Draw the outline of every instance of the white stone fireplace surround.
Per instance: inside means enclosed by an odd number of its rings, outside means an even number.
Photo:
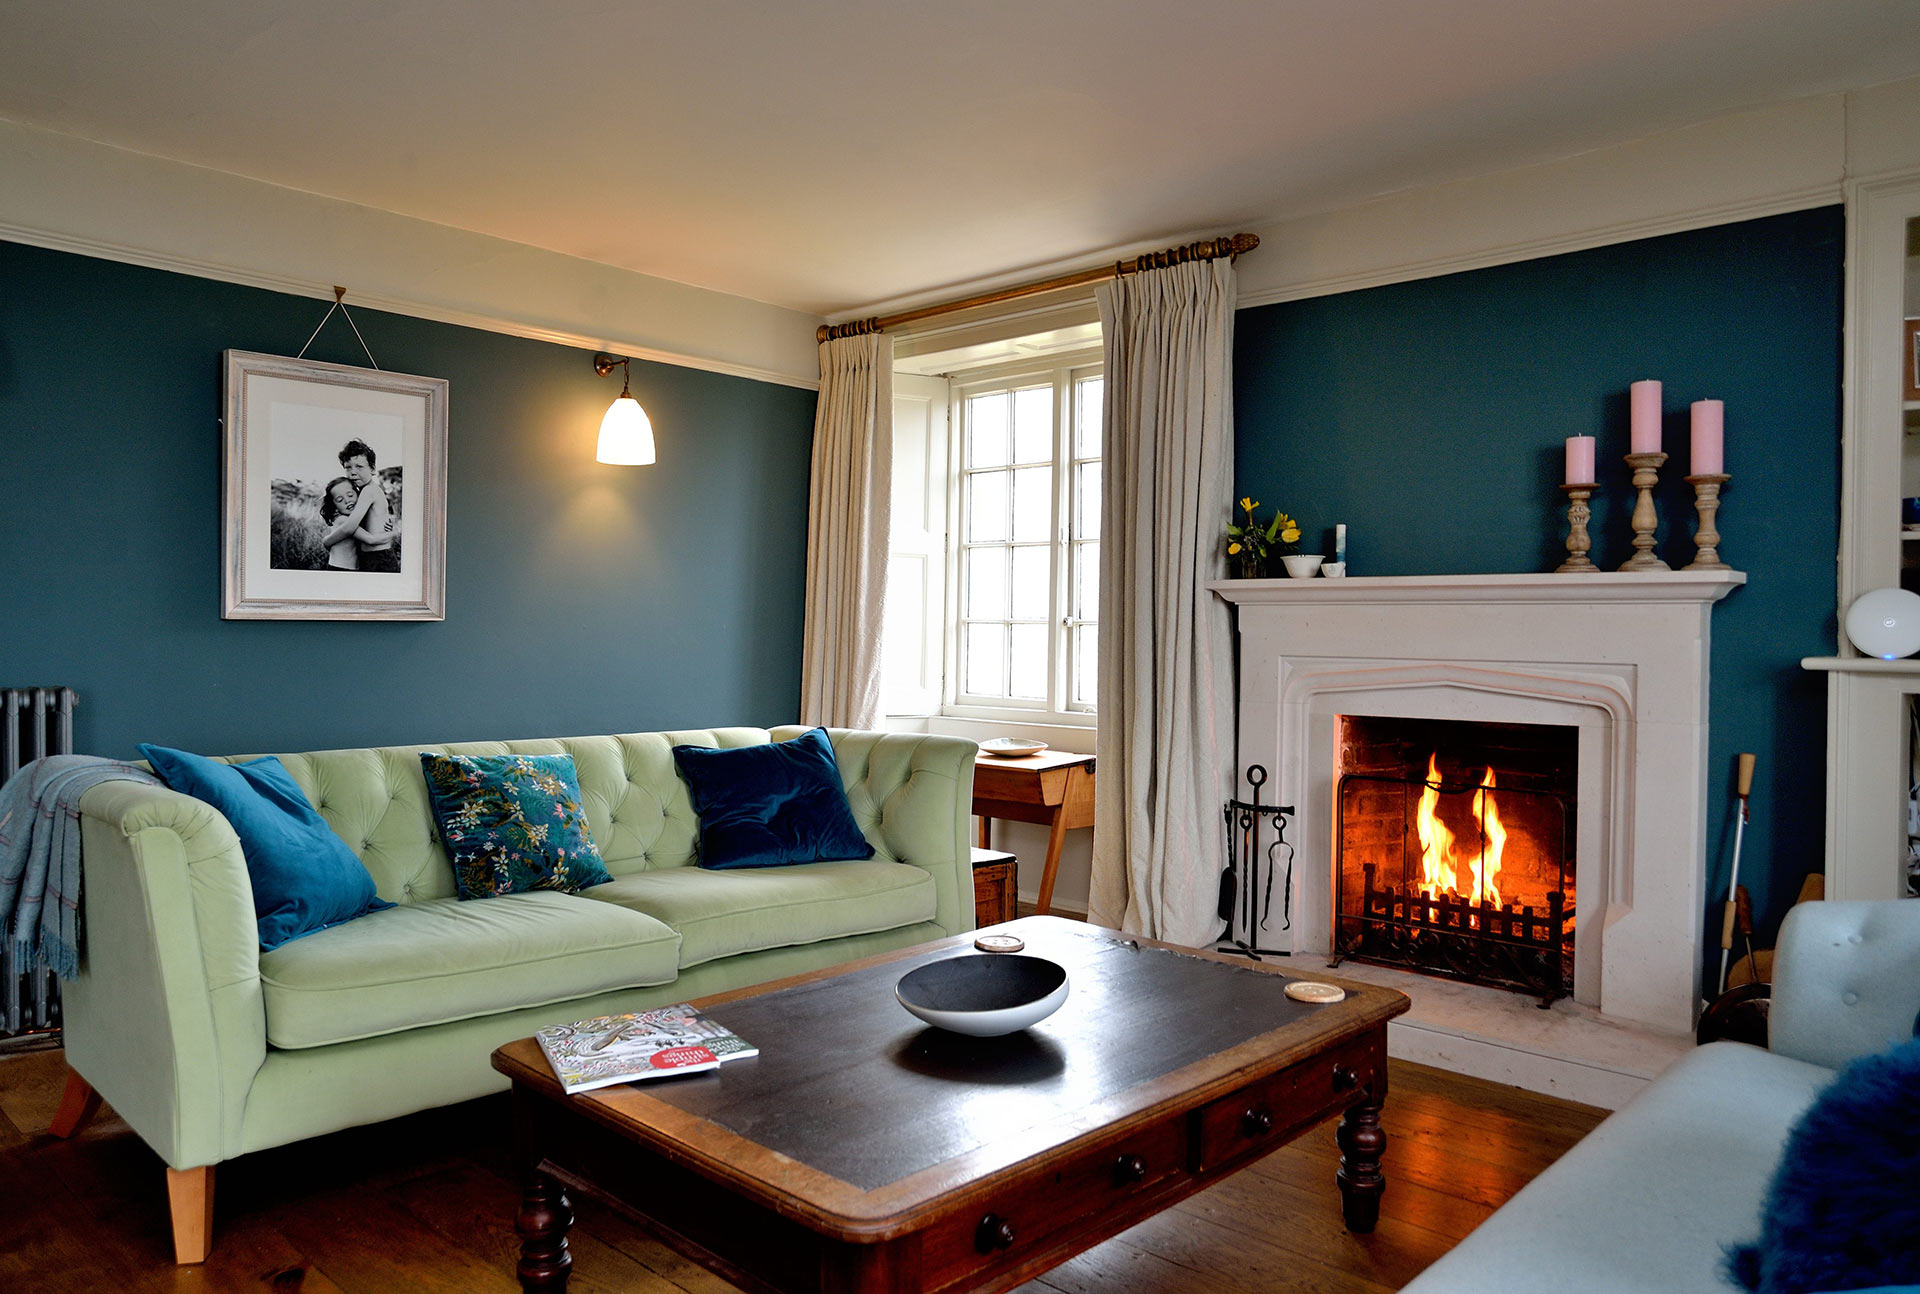
[[[1222,581],[1209,587],[1237,608],[1240,688],[1239,766],[1263,764],[1271,775],[1262,800],[1296,806],[1291,932],[1281,930],[1277,906],[1261,936],[1265,945],[1325,955],[1332,937],[1336,718],[1353,715],[1567,725],[1578,728],[1575,1001],[1596,1011],[1600,1022],[1676,1035],[1692,1031],[1700,998],[1706,903],[1707,748],[1711,605],[1746,580],[1738,571]]]

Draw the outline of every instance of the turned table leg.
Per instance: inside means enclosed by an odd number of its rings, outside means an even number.
[[[516,1271],[525,1294],[564,1294],[572,1262],[566,1235],[573,1219],[572,1210],[560,1183],[538,1170],[529,1173],[521,1207],[516,1216],[516,1230],[523,1242]]]
[[[1343,1116],[1337,1131],[1341,1160],[1336,1179],[1342,1194],[1343,1217],[1348,1230],[1359,1233],[1371,1233],[1375,1227],[1385,1183],[1381,1163],[1386,1144],[1386,1134],[1379,1124],[1382,1108],[1377,1097],[1369,1094],[1367,1100],[1349,1108]]]

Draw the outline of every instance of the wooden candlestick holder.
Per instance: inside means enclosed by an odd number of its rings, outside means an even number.
[[[1587,501],[1597,489],[1597,483],[1566,483],[1560,487],[1568,497],[1569,532],[1565,543],[1570,557],[1556,569],[1556,573],[1598,573],[1599,569],[1588,557],[1591,546],[1587,525],[1591,517],[1591,511]]]
[[[1684,478],[1694,489],[1698,523],[1695,536],[1697,551],[1696,558],[1683,569],[1692,570],[1712,570],[1731,569],[1718,557],[1717,546],[1721,538],[1715,526],[1720,490],[1730,479],[1729,473],[1690,475]]]
[[[1666,453],[1629,453],[1624,459],[1633,470],[1633,483],[1638,495],[1631,521],[1635,533],[1633,543],[1636,553],[1619,568],[1623,571],[1671,570],[1670,566],[1653,553],[1658,516],[1653,494],[1658,478],[1658,470],[1667,459]]]

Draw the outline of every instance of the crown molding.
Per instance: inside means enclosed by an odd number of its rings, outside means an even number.
[[[588,350],[613,351],[632,358],[797,388],[818,391],[819,381],[772,369],[721,360],[622,340],[615,336],[592,335],[537,325],[503,315],[452,308],[424,300],[355,290],[350,296],[354,306]],[[0,221],[1,240],[331,302],[334,296],[332,285],[106,240]]]
[[[1844,197],[1842,184],[1836,181],[1746,200],[1712,204],[1545,237],[1510,242],[1467,251],[1362,270],[1304,278],[1239,293],[1238,306],[1244,308],[1322,296],[1513,263],[1840,203]]]

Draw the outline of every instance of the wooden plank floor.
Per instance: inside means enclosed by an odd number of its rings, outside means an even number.
[[[508,1109],[504,1095],[244,1157],[217,1170],[214,1253],[204,1268],[176,1268],[171,1261],[161,1161],[109,1111],[68,1143],[46,1135],[65,1079],[58,1051],[0,1058],[0,1291],[405,1291],[513,1293],[517,1245],[510,1228],[517,1197],[507,1153]],[[1175,1294],[1370,1294],[1399,1288],[1590,1130],[1605,1112],[1396,1061],[1385,1116],[1388,1187],[1375,1234],[1353,1237],[1340,1225],[1332,1123],[1027,1285],[1028,1294],[1109,1294],[1117,1290]],[[631,1222],[589,1199],[576,1202],[573,1291],[720,1294],[735,1288],[668,1250]]]

